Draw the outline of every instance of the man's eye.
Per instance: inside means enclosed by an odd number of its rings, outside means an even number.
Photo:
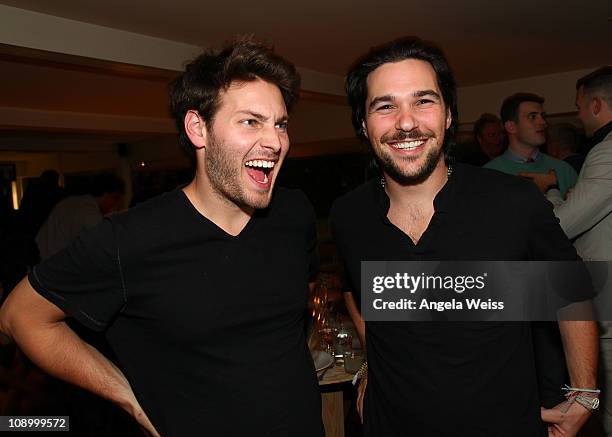
[[[282,131],[286,131],[288,126],[288,122],[280,122],[276,124],[276,128]]]
[[[387,111],[392,109],[393,107],[393,106],[389,104],[384,104],[386,105],[382,105],[376,108],[376,111]]]
[[[420,99],[416,102],[418,106],[419,105],[424,105],[433,103],[433,101],[429,99]]]
[[[255,119],[244,119],[246,120],[241,120],[240,124],[241,123],[247,126],[255,127],[256,126],[259,124],[259,121]]]

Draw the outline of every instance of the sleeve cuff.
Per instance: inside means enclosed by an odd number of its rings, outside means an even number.
[[[556,188],[551,188],[553,189],[549,189],[546,193],[546,197],[549,202],[553,204],[554,207],[561,205],[564,201],[562,196],[560,190]]]

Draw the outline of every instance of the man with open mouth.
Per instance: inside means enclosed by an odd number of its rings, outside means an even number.
[[[304,193],[273,188],[289,148],[288,115],[298,95],[299,79],[295,67],[264,46],[249,39],[240,39],[220,50],[210,50],[193,60],[171,86],[171,107],[181,141],[196,168],[193,182],[110,218],[63,251],[38,266],[13,290],[0,312],[0,329],[16,341],[32,361],[49,373],[91,391],[122,406],[153,436],[322,436],[321,401],[313,365],[305,340],[304,323],[309,281],[313,279],[317,266],[314,213]],[[85,326],[104,333],[117,359],[115,364],[79,338],[63,321],[70,315]]]

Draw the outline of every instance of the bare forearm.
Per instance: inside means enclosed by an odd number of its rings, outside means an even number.
[[[559,327],[565,352],[566,360],[572,386],[582,388],[595,388],[597,384],[596,380],[599,344],[597,326],[595,322],[591,321],[559,321]]]
[[[28,358],[46,372],[56,377],[86,389],[100,396],[115,402],[129,411],[135,398],[127,380],[119,369],[94,348],[80,339],[64,322],[65,314],[56,306],[39,295],[25,278],[9,296],[0,310],[0,329],[15,341]]]
[[[131,412],[135,397],[127,380],[119,369],[95,348],[81,340],[64,322],[60,322],[42,332],[33,332],[21,333],[14,336],[16,342],[32,362],[51,375],[92,392],[99,396],[115,402],[123,408]]]
[[[26,277],[16,287],[0,309],[0,331],[14,339],[21,349],[32,361],[49,374],[90,391],[119,405],[135,418],[137,422],[154,437],[160,436],[141,407],[123,373],[111,362],[94,348],[80,339],[64,322],[66,316],[62,310],[38,294],[32,287]]]

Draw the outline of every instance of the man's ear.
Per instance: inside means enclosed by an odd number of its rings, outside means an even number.
[[[185,132],[193,145],[194,145],[196,149],[204,149],[206,146],[207,136],[207,132],[206,125],[204,121],[201,117],[196,110],[189,110],[185,116],[184,123]]]
[[[364,136],[369,139],[366,127],[365,120],[363,120],[361,129]]]
[[[601,111],[602,109],[602,101],[600,97],[596,96],[592,98],[591,102],[589,102],[589,109],[593,115],[593,116],[597,117]]]
[[[447,107],[446,114],[446,123],[445,130],[449,128],[452,122],[452,114],[451,114],[449,109]]]
[[[512,121],[513,120],[509,120],[504,123],[504,128],[507,133],[511,133],[513,134],[517,132],[516,122]]]

